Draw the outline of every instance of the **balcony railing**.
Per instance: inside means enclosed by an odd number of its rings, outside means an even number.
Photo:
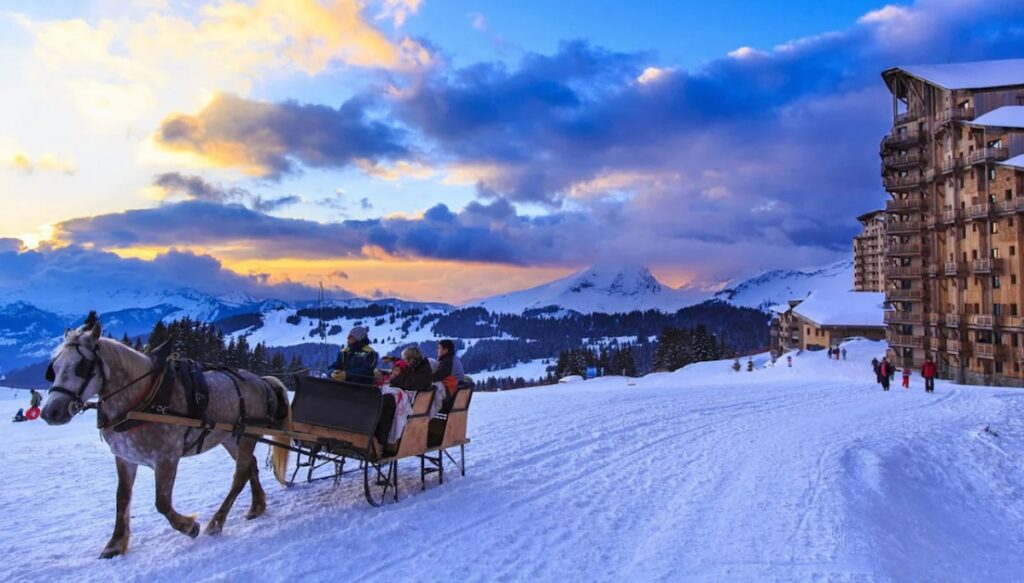
[[[893,289],[889,290],[886,290],[886,299],[890,301],[919,301],[923,299],[923,290],[913,289],[909,290],[897,289]]]
[[[917,131],[906,131],[902,132],[895,132],[890,134],[883,139],[883,147],[897,147],[917,143],[923,138],[923,134]]]
[[[947,174],[956,171],[962,167],[962,159],[958,157],[952,157],[943,160],[940,166],[942,174]]]
[[[898,212],[917,211],[925,208],[925,200],[920,197],[915,196],[905,199],[890,200],[886,202],[886,210],[890,212]]]
[[[958,262],[945,262],[944,269],[945,275],[950,276],[956,276],[960,273],[961,269],[961,264]]]
[[[949,209],[942,212],[942,222],[947,223],[951,223],[962,218],[963,214],[962,215],[961,209]]]
[[[998,320],[999,325],[1004,328],[1008,328],[1017,329],[1024,328],[1024,320],[1019,316],[1001,316]]]
[[[971,165],[981,163],[1000,161],[1005,160],[1009,158],[1009,150],[1005,148],[986,147],[970,152],[967,157],[967,163]]]
[[[977,358],[992,359],[1002,359],[1006,353],[1006,346],[1001,344],[975,343],[974,346],[974,353]]]
[[[973,107],[959,108],[952,108],[941,111],[937,116],[939,123],[947,123],[953,121],[972,120],[975,115],[975,111]]]
[[[980,204],[972,205],[967,208],[967,214],[970,219],[975,219],[988,217],[991,213],[993,208],[992,204],[988,203],[982,203]]]
[[[924,348],[926,338],[921,336],[899,334],[888,332],[887,337],[890,346],[894,346],[916,348]]]
[[[961,321],[960,314],[956,313],[950,313],[945,315],[945,325],[951,327],[958,327]]]
[[[983,258],[974,260],[972,261],[972,272],[976,274],[989,274],[1001,270],[1002,266],[1001,259],[993,258]]]
[[[915,151],[902,154],[895,154],[884,156],[882,160],[882,168],[883,172],[888,168],[899,168],[918,165],[924,162],[925,158],[920,152]]]
[[[982,328],[993,328],[995,321],[995,316],[988,314],[971,314],[968,320],[970,326]]]
[[[893,221],[886,224],[886,233],[909,233],[921,231],[926,228],[926,223],[919,220],[909,220],[905,221]]]
[[[942,315],[938,313],[928,313],[927,316],[927,323],[931,326],[938,326],[942,321]]]
[[[967,341],[963,341],[956,339],[946,339],[946,352],[951,353],[949,354],[965,355],[970,353],[970,343]]]
[[[939,265],[934,263],[927,265],[926,270],[926,275],[930,277],[934,277],[938,276],[939,272]]]
[[[923,180],[923,175],[910,175],[908,176],[897,176],[885,177],[883,180],[884,189],[891,191],[898,191],[912,189],[919,187]]]
[[[921,117],[922,112],[918,110],[909,110],[902,113],[896,114],[894,121],[894,125],[899,125],[909,123]]]
[[[890,266],[886,268],[886,276],[890,278],[920,278],[922,274],[922,268],[919,266]]]
[[[1012,213],[1020,210],[1024,210],[1024,197],[1016,197],[1008,200],[1002,200],[992,203],[994,212],[999,213]]]
[[[922,251],[922,247],[920,244],[912,243],[904,243],[902,244],[892,244],[887,247],[886,254],[890,256],[914,256],[921,255]]]
[[[921,324],[923,321],[923,314],[914,312],[902,311],[888,311],[884,313],[884,322],[887,324]]]

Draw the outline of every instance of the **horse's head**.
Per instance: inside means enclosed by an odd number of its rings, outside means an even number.
[[[66,423],[80,410],[85,402],[100,391],[108,373],[100,356],[99,341],[102,334],[102,327],[94,311],[90,313],[84,324],[75,330],[66,330],[63,342],[55,352],[46,373],[46,379],[52,383],[49,393],[41,413],[42,418],[50,425],[61,425]]]

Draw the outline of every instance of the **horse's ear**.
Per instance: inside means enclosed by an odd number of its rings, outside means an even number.
[[[64,338],[67,339],[71,334],[72,330],[71,328],[67,328],[65,329]]]
[[[102,325],[97,321],[92,328],[91,333],[92,338],[94,341],[99,339],[102,334]]]

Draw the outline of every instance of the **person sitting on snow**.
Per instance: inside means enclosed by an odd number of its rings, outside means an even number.
[[[13,422],[22,422],[26,421],[26,416],[25,418],[23,409],[19,409],[15,415],[13,419]]]
[[[340,351],[335,362],[331,367],[330,377],[334,380],[340,382],[348,381],[373,385],[375,378],[375,372],[378,360],[378,355],[370,345],[367,327],[357,326],[351,329],[347,337],[347,346]]]

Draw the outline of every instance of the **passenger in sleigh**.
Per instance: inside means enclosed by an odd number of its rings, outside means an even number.
[[[340,382],[353,382],[374,385],[375,373],[378,362],[378,355],[370,345],[367,327],[357,326],[351,329],[347,337],[347,346],[340,351],[335,362],[330,368],[330,375],[333,380]]]
[[[428,390],[432,390],[430,365],[416,346],[410,346],[403,350],[402,357],[393,368],[394,373],[381,389],[383,393],[382,412],[376,431],[377,440],[383,444],[395,443],[400,439],[408,417],[412,412],[416,392]],[[398,362],[402,362],[404,366],[398,366]]]
[[[452,402],[460,384],[467,380],[461,361],[456,355],[454,342],[448,338],[438,342],[438,357],[437,364],[432,373],[431,380],[436,384],[440,384],[444,390],[444,401],[441,407],[441,413],[450,410]]]

